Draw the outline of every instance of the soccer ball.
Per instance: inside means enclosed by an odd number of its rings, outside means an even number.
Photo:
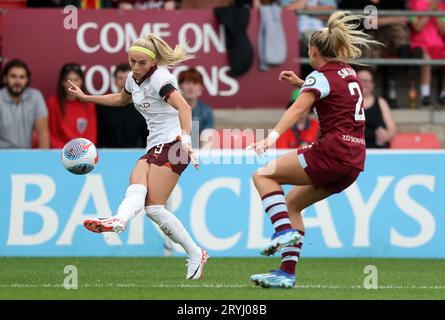
[[[94,168],[98,161],[98,155],[97,150],[95,146],[92,142],[87,139],[83,138],[75,138],[66,143],[62,151],[62,162],[65,168],[69,171],[74,174],[82,175],[91,172]]]

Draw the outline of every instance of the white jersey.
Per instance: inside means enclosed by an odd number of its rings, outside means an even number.
[[[166,101],[171,93],[178,88],[177,81],[175,77],[171,74],[167,68],[155,66],[151,69],[142,83],[138,84],[134,78],[132,71],[128,75],[125,86],[125,91],[132,96],[132,100],[136,109],[142,114],[146,121],[149,132],[146,151],[157,145],[171,142],[181,136],[181,129],[177,110],[168,104]]]

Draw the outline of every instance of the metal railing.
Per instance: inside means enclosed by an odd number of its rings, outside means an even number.
[[[441,17],[445,17],[445,11],[421,11],[399,10],[377,10],[377,16],[422,16]],[[330,15],[337,10],[299,10],[294,12],[298,15],[307,15],[326,16]],[[340,9],[343,11],[348,11],[354,14],[361,15],[370,16],[371,11],[360,10],[356,10]]]
[[[439,66],[445,66],[445,59],[419,59],[411,58],[413,59],[390,58],[364,58],[362,59],[355,59],[354,62],[357,63],[367,65],[396,66],[420,66],[424,65]],[[445,17],[445,11],[423,11],[397,10],[378,10],[376,17],[405,16],[418,16]],[[304,15],[327,16],[331,15],[335,11],[329,10],[299,10],[295,12],[298,15]],[[344,9],[354,14],[373,17],[370,11],[360,10],[350,10]],[[304,57],[300,57],[300,64],[309,64],[309,59]]]
[[[429,59],[431,60],[423,59],[412,59],[406,58],[408,59],[394,58],[364,58],[360,59],[355,59],[350,63],[355,64],[371,65],[390,66],[420,66],[424,65],[439,66],[445,66],[445,59]],[[300,57],[299,61],[302,64],[309,64],[309,58]]]

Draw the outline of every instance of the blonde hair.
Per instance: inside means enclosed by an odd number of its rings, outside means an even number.
[[[358,29],[360,25],[358,21],[360,21],[366,17],[362,15],[353,15],[348,11],[336,11],[328,18],[327,27],[313,33],[309,42],[309,46],[315,46],[323,57],[327,59],[332,59],[344,61],[361,57],[362,53],[360,46],[364,46],[368,48],[371,44],[382,45],[382,43],[372,39],[369,35]]]
[[[194,58],[194,55],[188,54],[186,48],[184,44],[180,44],[176,45],[174,49],[167,43],[164,40],[152,33],[149,33],[143,38],[137,40],[131,45],[142,47],[150,50],[154,52],[156,56],[156,65],[163,66],[172,67],[183,62]]]

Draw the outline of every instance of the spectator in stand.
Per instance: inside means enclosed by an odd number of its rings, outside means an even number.
[[[412,58],[422,58],[422,51],[417,47],[411,48],[410,41],[410,34],[408,26],[408,18],[405,16],[379,16],[377,21],[370,20],[367,22],[371,25],[376,22],[377,28],[365,29],[368,34],[385,46],[377,45],[373,45],[368,48],[363,48],[363,53],[362,57],[369,58],[385,58],[389,57]],[[379,10],[406,10],[406,0],[341,0],[339,3],[339,9],[345,9],[362,10],[367,6],[374,6]]]
[[[67,5],[73,5],[73,2],[75,1],[63,0],[27,0],[27,6],[30,7],[63,7]]]
[[[112,0],[73,0],[73,4],[82,9],[97,9],[110,8],[114,5]]]
[[[64,65],[61,69],[57,86],[57,95],[48,97],[47,101],[49,116],[49,125],[52,148],[62,148],[66,143],[72,139],[82,137],[87,139],[96,144],[97,142],[97,129],[95,104],[91,103],[81,103],[73,96],[69,94],[68,88],[70,87],[69,80],[76,84],[84,90],[84,82],[85,84],[84,74],[79,64],[74,63],[70,63]]]
[[[396,133],[396,126],[392,117],[389,105],[383,97],[376,96],[374,92],[375,87],[373,74],[368,69],[358,70],[358,76],[361,81],[363,88],[365,116],[365,132],[366,148],[388,148],[392,139],[393,139]]]
[[[370,19],[362,26],[367,34],[379,41],[382,45],[372,44],[368,47],[362,46],[362,58],[391,58],[395,57],[404,58],[422,58],[423,54],[421,49],[417,47],[411,47],[410,40],[410,31],[408,25],[408,18],[405,16],[378,16],[376,20]],[[368,6],[373,6],[380,10],[406,10],[406,0],[341,0],[339,3],[339,9],[363,10]],[[383,68],[385,74],[388,75],[389,85],[383,88],[384,95],[388,97],[391,108],[398,108],[399,104],[397,100],[397,86],[395,78],[390,76],[396,67],[390,66]],[[363,13],[371,17],[374,15],[368,11]],[[369,25],[371,28],[364,28]],[[374,26],[378,27],[375,30]]]
[[[155,9],[162,10],[160,9],[169,10],[173,10],[178,6],[179,1],[171,0],[113,0],[114,6],[118,8],[126,10],[139,9],[144,10],[151,9]]]
[[[233,5],[240,6],[247,6],[257,8],[261,1],[259,0],[209,0],[205,1],[199,0],[179,0],[181,10],[182,9],[213,9],[219,7],[225,7]],[[263,0],[265,2],[269,2],[264,0]]]
[[[318,120],[311,117],[307,114],[302,117],[300,121],[295,124],[289,129],[281,135],[278,139],[276,143],[276,148],[291,149],[297,148],[304,147],[310,144],[316,140],[318,136],[319,132],[319,125]],[[298,97],[300,93],[300,89],[296,89],[292,94],[289,102],[287,108],[291,106]]]
[[[299,15],[298,18],[298,31],[300,39],[300,55],[303,57],[308,57],[308,43],[312,33],[325,27],[328,16],[321,16]],[[334,10],[337,8],[337,4],[336,0],[279,0],[284,9],[295,11],[304,10]],[[314,70],[308,65],[304,65],[302,68],[302,72],[303,78]]]
[[[68,5],[72,5],[84,9],[95,9],[110,8],[113,4],[113,0],[27,0],[27,7],[64,7]]]
[[[190,68],[178,74],[178,83],[185,99],[192,108],[192,119],[194,123],[199,122],[199,133],[200,141],[202,141],[206,144],[200,146],[203,147],[211,146],[213,143],[212,139],[213,135],[214,122],[213,111],[211,107],[201,101],[200,98],[203,92],[204,88],[203,78],[200,72],[194,68]],[[193,142],[198,141],[197,137],[192,137]]]
[[[327,16],[321,16],[299,15],[298,18],[298,30],[301,36],[302,47],[306,48],[305,54],[307,55],[307,47],[309,39],[313,32],[321,29],[326,26]],[[336,0],[281,0],[280,2],[284,9],[295,11],[304,10],[335,10],[337,6]]]
[[[210,0],[206,1],[194,0],[181,0],[181,9],[212,9],[216,7],[224,7],[232,5],[235,1],[233,0]]]
[[[411,45],[414,47],[422,47],[424,59],[445,59],[445,43],[442,37],[441,30],[442,29],[441,18],[437,17],[419,16],[417,17],[411,17],[410,21],[412,29],[411,40]],[[421,105],[426,106],[431,105],[431,91],[432,67],[428,65],[420,67],[421,73],[420,85]],[[409,8],[413,11],[445,11],[445,5],[438,0],[409,0]],[[439,98],[439,103],[445,103],[445,84],[444,82]]]
[[[97,116],[98,138],[97,146],[100,148],[145,148],[148,131],[146,122],[143,116],[137,111],[132,102],[126,106],[113,108],[106,106],[96,105]],[[117,92],[121,92],[124,88],[130,69],[128,63],[122,63],[116,67],[114,74],[115,83],[117,88]]]
[[[29,69],[25,62],[16,59],[8,62],[4,67],[2,76],[5,87],[0,90],[0,148],[32,148],[32,141],[33,131],[37,131],[38,141],[38,147],[44,149],[49,148],[49,140],[48,119],[47,110],[44,99],[40,91],[29,87],[31,76]]]
[[[179,0],[27,0],[27,7],[64,7],[68,5],[72,5],[84,9],[97,9],[114,7],[126,10],[139,9],[158,9],[173,10],[178,8],[191,9],[212,9],[216,7],[222,7],[234,4],[241,5],[248,5],[257,7],[260,0]]]
[[[442,91],[439,97],[439,104],[443,107],[441,108],[445,108],[445,95],[444,91],[445,85],[445,81],[444,77],[445,73],[445,67],[440,67],[443,87]],[[438,28],[444,42],[445,44],[445,16],[441,17],[437,17],[436,21],[437,23]],[[442,0],[441,5],[442,8],[445,8],[445,0]]]

